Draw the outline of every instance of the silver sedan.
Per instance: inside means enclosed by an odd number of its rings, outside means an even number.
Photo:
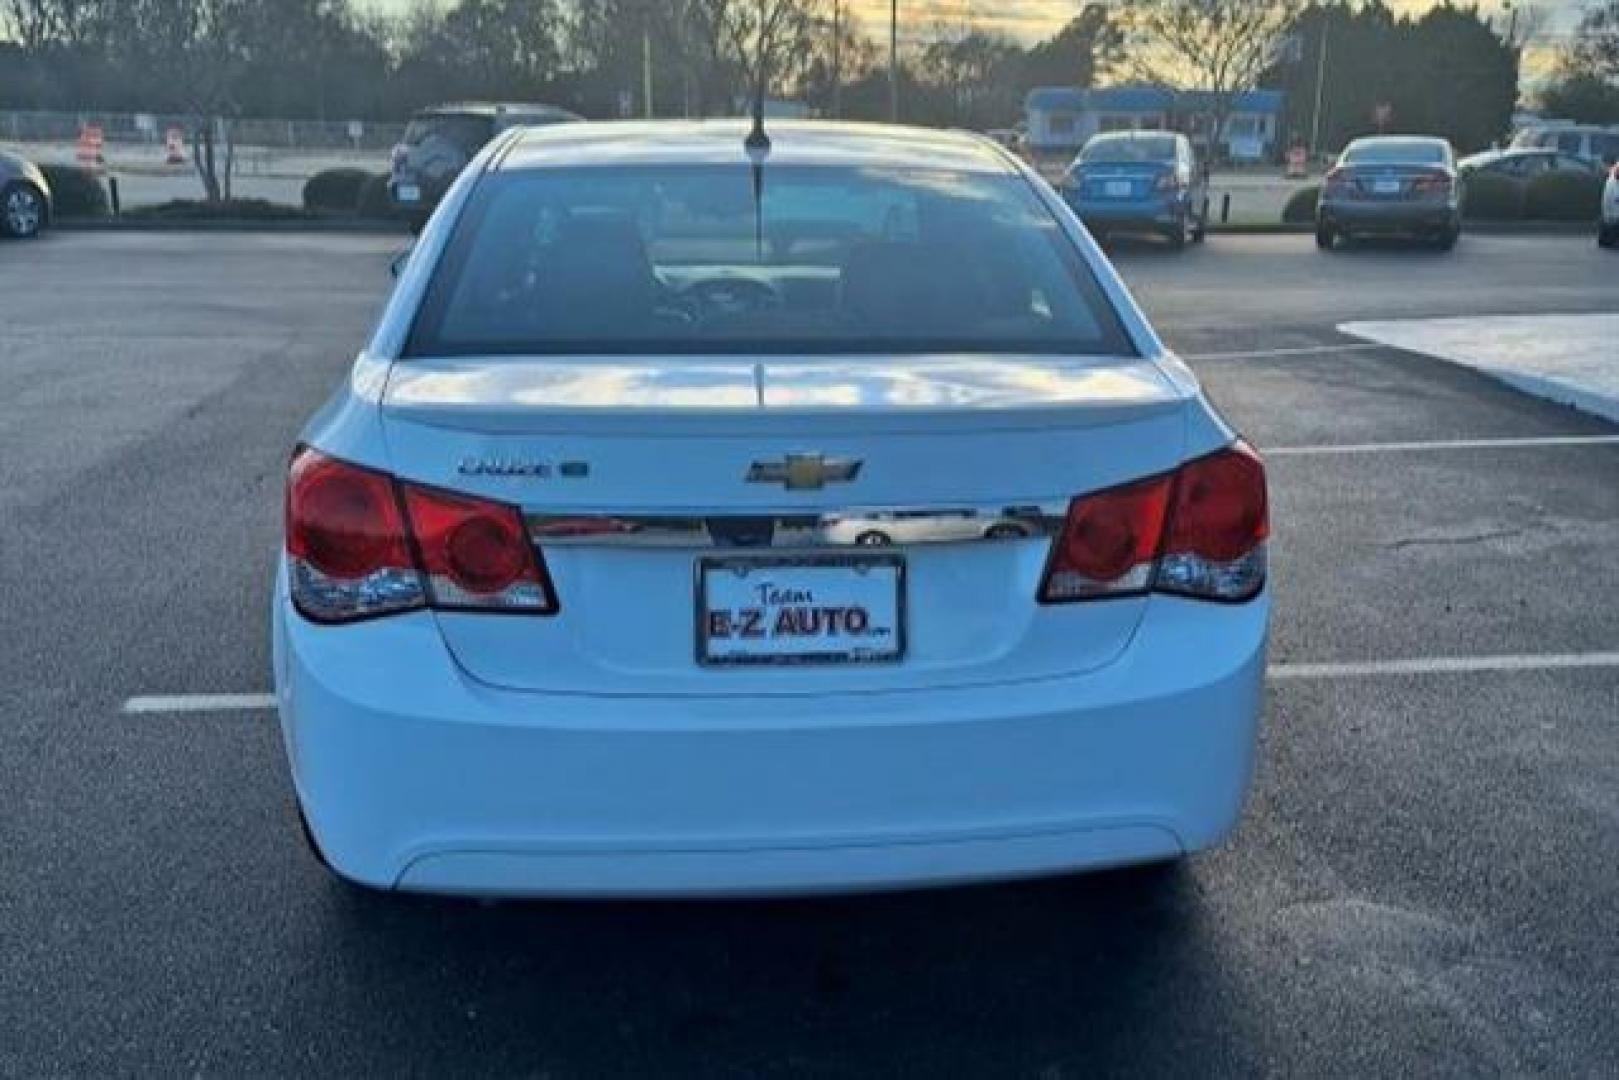
[[[39,233],[50,220],[52,209],[51,190],[45,177],[37,166],[16,154],[0,150],[0,235],[18,238],[31,238]]]

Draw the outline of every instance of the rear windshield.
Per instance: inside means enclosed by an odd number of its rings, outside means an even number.
[[[493,136],[493,122],[489,118],[469,115],[432,115],[416,117],[408,124],[403,140],[405,144],[415,146],[430,136],[446,139],[471,154],[480,148]]]
[[[1171,137],[1147,137],[1107,138],[1092,139],[1083,149],[1079,161],[1086,163],[1138,162],[1171,162],[1177,159],[1176,140]]]
[[[1446,146],[1442,143],[1426,140],[1388,140],[1353,144],[1345,150],[1342,159],[1344,164],[1445,164],[1447,159]]]
[[[491,175],[479,183],[431,283],[406,350],[412,355],[685,353],[1040,352],[1119,355],[1133,352],[1112,307],[1077,251],[1027,182],[1016,176],[829,166],[766,166],[757,173],[742,164],[533,170]]]

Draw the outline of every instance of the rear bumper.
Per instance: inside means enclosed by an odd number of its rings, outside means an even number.
[[[1364,232],[1387,232],[1392,233],[1430,231],[1461,227],[1460,208],[1451,202],[1378,202],[1366,200],[1334,200],[1321,203],[1318,213],[1320,223],[1337,229]]]
[[[1071,194],[1066,201],[1088,227],[1134,228],[1156,230],[1171,228],[1184,222],[1193,211],[1190,198],[1175,196],[1145,200],[1086,200]]]
[[[1166,858],[1213,845],[1236,824],[1248,788],[1261,703],[1268,597],[1233,607],[1154,597],[1134,643],[1118,662],[1088,675],[1012,685],[924,692],[693,698],[543,694],[495,690],[466,678],[447,653],[430,613],[335,628],[313,627],[293,613],[282,594],[275,603],[275,666],[281,723],[297,792],[321,850],[336,871],[370,886],[445,893],[582,896],[776,894],[902,887],[1033,876]]]

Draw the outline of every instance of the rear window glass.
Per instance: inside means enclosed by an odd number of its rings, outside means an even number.
[[[1442,164],[1446,162],[1447,156],[1444,144],[1428,140],[1387,140],[1382,141],[1353,144],[1346,149],[1343,155],[1343,162],[1347,164]]]
[[[479,183],[453,234],[414,325],[408,350],[413,355],[687,353],[1033,352],[1128,355],[1132,350],[1110,303],[1072,243],[1026,181],[1018,177],[925,170],[767,165],[758,172],[742,164],[533,170],[491,175]]]
[[[493,123],[489,118],[474,116],[437,115],[414,118],[408,125],[404,137],[405,144],[415,146],[430,137],[441,138],[451,142],[470,154],[480,148],[493,136]]]
[[[1169,162],[1177,159],[1176,140],[1170,137],[1107,138],[1095,138],[1085,146],[1080,155],[1080,161],[1087,163],[1122,162]]]

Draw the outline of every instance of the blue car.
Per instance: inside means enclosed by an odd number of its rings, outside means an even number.
[[[1061,183],[1064,198],[1098,238],[1117,231],[1163,235],[1175,249],[1205,239],[1208,215],[1207,176],[1196,160],[1190,141],[1183,135],[1155,130],[1101,133],[1087,141]]]

